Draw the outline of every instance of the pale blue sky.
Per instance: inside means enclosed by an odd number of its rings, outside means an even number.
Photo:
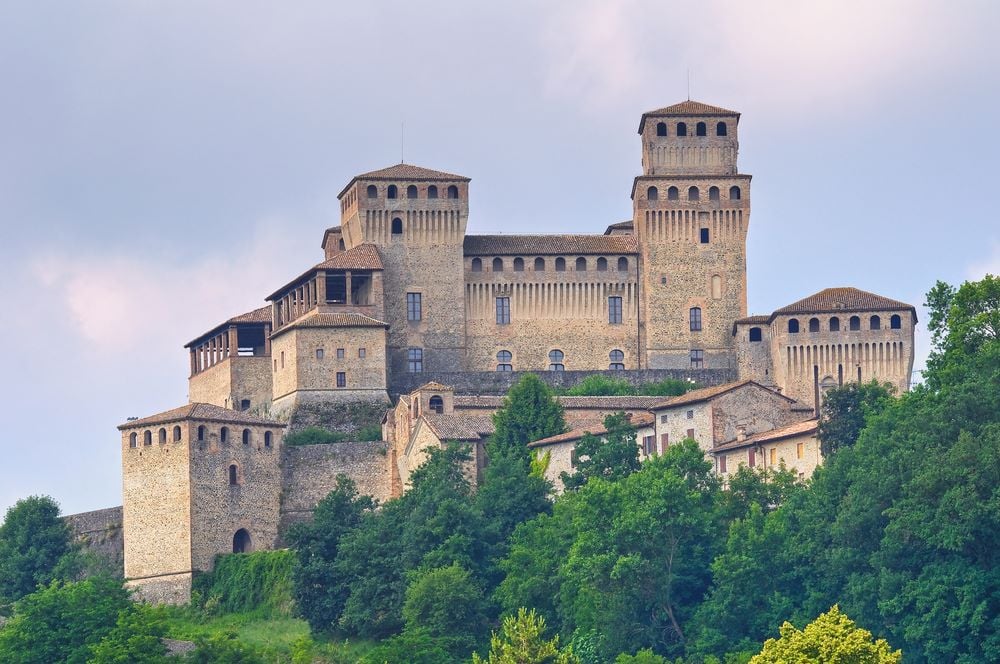
[[[684,99],[689,69],[692,98],[742,111],[740,168],[753,175],[748,278],[751,313],[764,313],[827,286],[852,285],[919,305],[936,278],[954,282],[1000,271],[1000,223],[996,214],[997,110],[1000,106],[1000,4],[984,1],[542,2],[469,3],[58,2],[30,1],[0,4],[0,263],[7,294],[0,337],[8,356],[0,393],[6,408],[0,467],[0,510],[27,494],[52,494],[68,513],[121,504],[118,423],[185,403],[188,361],[182,344],[229,315],[261,305],[263,296],[319,258],[322,229],[338,221],[336,194],[352,175],[399,161],[400,121],[406,121],[406,161],[472,177],[469,232],[596,232],[631,215],[629,186],[640,170],[639,114]],[[928,346],[920,324],[919,355]]]

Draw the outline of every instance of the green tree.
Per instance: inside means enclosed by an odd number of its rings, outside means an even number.
[[[808,664],[812,662],[822,662],[826,664],[896,664],[902,660],[901,650],[893,651],[884,639],[874,640],[870,632],[859,627],[834,605],[828,612],[821,615],[801,631],[786,621],[780,628],[780,638],[768,640],[759,654],[750,660],[750,664]]]
[[[628,416],[623,412],[607,415],[604,421],[605,434],[601,435],[586,433],[577,444],[575,448],[577,457],[576,472],[571,475],[565,472],[561,473],[561,478],[567,490],[577,489],[585,484],[591,477],[599,477],[611,481],[621,479],[638,470],[640,465],[635,429],[631,424]]]
[[[508,392],[501,407],[493,416],[495,430],[490,442],[490,458],[500,454],[513,453],[518,456],[530,457],[527,443],[564,432],[566,428],[562,406],[555,400],[552,390],[535,375],[530,373],[523,376]]]
[[[265,659],[256,649],[245,643],[233,632],[224,633],[195,638],[195,649],[185,655],[182,661],[197,664],[265,664]]]
[[[467,571],[457,564],[416,573],[406,590],[403,611],[406,631],[423,631],[433,637],[450,637],[453,642],[452,650],[455,655],[470,652],[485,634],[487,627],[487,607],[481,591]]]
[[[927,362],[926,381],[931,388],[937,389],[949,383],[960,382],[962,373],[975,366],[976,371],[989,373],[989,366],[995,368],[1000,344],[1000,276],[988,275],[978,282],[967,282],[957,289],[939,281],[927,295],[926,305],[929,310],[928,330],[932,333],[933,347]]]
[[[829,457],[840,449],[854,445],[868,418],[881,412],[888,405],[894,388],[889,384],[881,384],[873,381],[865,384],[851,383],[829,390],[824,396],[821,417],[818,427],[818,434],[821,444],[821,451],[824,457]]]
[[[723,496],[725,505],[724,510],[729,520],[742,519],[748,516],[753,505],[759,506],[763,512],[767,513],[780,506],[794,493],[802,489],[804,485],[797,478],[796,474],[782,466],[776,469],[770,468],[752,468],[742,465],[728,478],[727,486]]]
[[[349,595],[350,577],[341,576],[336,564],[341,538],[360,524],[364,515],[374,510],[375,502],[367,496],[358,496],[354,482],[342,475],[337,477],[335,487],[315,508],[312,522],[295,524],[289,531],[287,539],[295,551],[298,562],[294,575],[294,595],[299,611],[313,630],[330,630],[336,625]]]
[[[377,646],[369,651],[359,660],[358,664],[456,664],[462,660],[452,653],[452,642],[449,638],[435,637],[422,630],[408,630],[399,635],[394,636],[383,641]]]
[[[120,612],[115,627],[98,642],[93,648],[87,664],[167,664],[172,661],[162,640],[166,633],[165,623],[155,610],[146,605],[137,604]]]
[[[637,652],[633,655],[622,653],[614,660],[614,664],[669,664],[667,660],[663,657],[654,653],[651,649],[645,649]]]
[[[574,655],[571,648],[560,649],[558,635],[550,640],[544,639],[545,627],[545,620],[533,611],[520,608],[515,616],[508,616],[503,619],[501,634],[493,633],[487,659],[482,659],[478,654],[474,654],[472,660],[473,664],[580,664],[579,658]]]
[[[55,571],[61,560],[72,553],[70,530],[67,524],[59,518],[59,507],[54,500],[46,496],[33,496],[18,501],[8,509],[3,523],[0,527],[0,604],[16,600],[35,591],[39,585],[47,584],[55,578]]]
[[[96,577],[78,582],[66,582],[54,581],[16,602],[13,618],[0,630],[0,664],[50,664],[54,662],[81,663],[88,661],[90,649],[116,628],[121,613],[133,608],[127,594],[120,581],[102,577]]]

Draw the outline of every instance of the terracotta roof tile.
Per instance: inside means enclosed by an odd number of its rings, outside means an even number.
[[[492,416],[488,415],[477,415],[435,414],[422,416],[423,419],[440,440],[476,441],[489,436],[495,431]]]
[[[578,440],[588,433],[599,436],[604,434],[608,431],[602,424],[594,426],[575,429],[567,432],[528,443],[529,448],[539,447],[564,442],[568,442]],[[639,428],[652,425],[656,419],[649,413],[635,413],[630,420],[632,426]]]
[[[410,164],[400,163],[392,166],[360,174],[353,177],[338,195],[340,199],[357,180],[366,180],[387,181],[391,180],[410,181],[455,181],[466,182],[471,181],[468,177],[421,167]]]
[[[364,243],[347,250],[317,265],[312,269],[337,270],[384,270],[384,265],[380,253],[376,245]]]
[[[700,102],[689,100],[658,109],[643,113],[640,123],[639,132],[641,134],[647,117],[673,117],[696,116],[733,116],[739,118],[740,113],[734,111]]]
[[[809,419],[769,431],[751,435],[741,441],[733,440],[717,445],[711,450],[713,453],[746,447],[800,435],[813,434],[818,430],[818,421],[814,419]]]
[[[272,322],[272,312],[270,306],[265,306],[246,313],[235,316],[214,327],[184,345],[185,348],[192,347],[207,337],[214,336],[230,325],[237,324],[260,324]]]
[[[661,399],[659,403],[654,406],[655,409],[668,408],[696,403],[708,400],[733,390],[746,386],[751,385],[776,395],[790,402],[794,402],[794,400],[752,380],[745,380],[736,382],[703,388],[690,391],[683,395]]]
[[[447,391],[453,389],[436,381],[430,381],[423,384],[412,390],[411,393],[415,392],[428,390]]]
[[[613,231],[633,230],[634,226],[634,221],[630,219],[608,225],[604,233],[606,235],[611,235]]]
[[[912,311],[915,319],[915,307],[911,305],[852,287],[837,287],[825,289],[791,304],[776,310],[773,315],[786,314],[813,313],[829,313],[841,311],[878,311],[903,309]]]
[[[345,312],[343,313],[316,313],[308,314],[280,328],[276,333],[282,333],[290,329],[301,328],[348,327],[388,327],[387,323],[359,313]]]
[[[187,419],[191,419],[240,424],[286,427],[288,424],[251,415],[245,412],[237,411],[210,404],[198,402],[193,402],[186,405],[143,418],[126,422],[118,426],[119,430],[148,426]]]
[[[638,245],[636,237],[631,235],[466,235],[464,242],[464,252],[465,256],[482,255],[566,255],[591,254],[638,254]]]
[[[736,324],[768,324],[771,319],[771,315],[753,315],[746,317],[742,318],[735,321]]]

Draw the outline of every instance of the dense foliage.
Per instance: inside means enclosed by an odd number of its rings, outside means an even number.
[[[750,659],[750,664],[787,664],[797,662],[822,662],[828,664],[896,664],[903,658],[900,651],[893,651],[884,639],[873,641],[871,633],[857,626],[835,606],[830,611],[821,615],[800,631],[786,621],[780,629],[780,638],[767,640],[760,654]]]
[[[44,585],[58,577],[57,567],[64,558],[72,553],[69,528],[59,517],[59,506],[48,496],[33,496],[20,500],[7,510],[4,521],[0,528],[0,605],[16,600],[34,591],[40,584]]]
[[[625,413],[619,412],[606,417],[604,421],[605,434],[599,435],[587,432],[574,448],[577,456],[576,470],[572,475],[564,471],[561,476],[565,489],[572,490],[581,487],[591,478],[600,477],[609,480],[620,479],[639,469],[640,464],[635,430]]]
[[[699,387],[696,383],[687,380],[667,379],[658,382],[644,383],[636,386],[624,379],[613,378],[599,374],[593,374],[561,393],[567,396],[631,396],[635,395],[650,396],[678,396],[688,391]]]
[[[494,633],[491,638],[490,649],[486,659],[482,659],[477,653],[473,655],[473,664],[580,664],[580,660],[573,653],[571,648],[560,649],[558,636],[547,640],[544,635],[546,630],[545,620],[534,612],[521,608],[516,613],[503,619],[501,634]]]
[[[229,554],[218,556],[212,572],[198,576],[193,588],[207,610],[259,615],[263,617],[291,615],[293,603],[293,572],[295,568],[295,553],[287,550],[261,551],[246,554]]]

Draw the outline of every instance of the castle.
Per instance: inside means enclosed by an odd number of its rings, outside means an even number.
[[[748,449],[755,441],[814,436],[814,418],[825,390],[845,382],[877,379],[908,390],[913,361],[914,306],[853,288],[828,288],[765,316],[748,316],[746,272],[751,176],[737,171],[739,113],[691,100],[642,114],[639,124],[642,171],[632,184],[633,218],[609,225],[601,235],[467,235],[469,178],[403,163],[355,176],[340,193],[340,224],[325,230],[322,240],[323,259],[264,298],[269,305],[228,319],[187,343],[190,356],[189,405],[122,424],[124,568],[129,582],[151,601],[186,602],[193,572],[210,569],[215,554],[275,547],[287,522],[305,517],[342,471],[356,480],[361,490],[382,500],[400,493],[428,447],[453,439],[474,443],[478,469],[487,463],[481,449],[503,391],[520,372],[537,372],[556,382],[600,371],[631,379],[689,378],[711,388],[707,394],[674,403],[660,398],[563,398],[574,430],[597,427],[604,414],[621,410],[633,413],[645,454],[655,453],[697,429],[680,419],[698,420],[706,453]],[[381,404],[383,441],[300,447],[282,445],[285,429],[302,425],[302,414],[361,402]],[[574,434],[539,444],[564,450]]]

